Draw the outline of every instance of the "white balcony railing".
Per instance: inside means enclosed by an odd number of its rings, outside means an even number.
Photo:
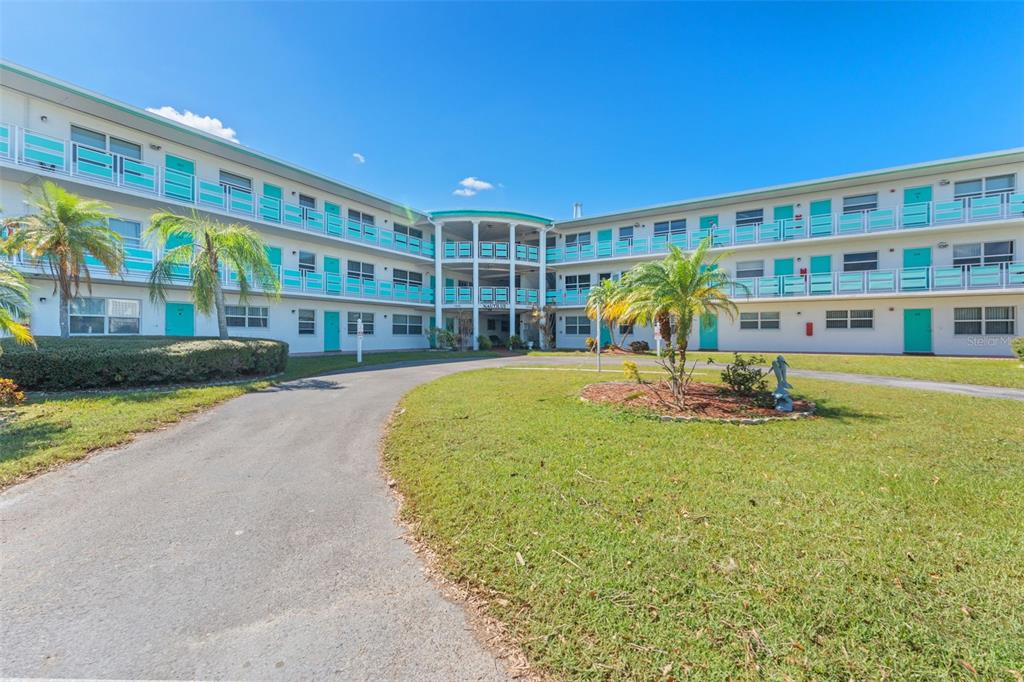
[[[836,214],[826,214],[740,226],[717,226],[669,236],[637,237],[547,249],[546,259],[549,264],[667,253],[671,244],[683,249],[694,249],[706,238],[711,237],[712,247],[730,247],[757,244],[766,244],[844,235],[916,229],[927,227],[1004,220],[1024,217],[1024,192],[1000,195],[901,205],[894,208]]]
[[[255,221],[302,231],[321,233],[341,240],[424,257],[434,257],[433,241],[380,228],[373,224],[343,218],[340,204],[322,212],[286,202],[279,198],[263,195],[203,178],[171,168],[161,167],[135,159],[0,122],[0,160],[58,177],[73,177],[109,185],[132,193],[164,198],[209,210],[242,217]]]

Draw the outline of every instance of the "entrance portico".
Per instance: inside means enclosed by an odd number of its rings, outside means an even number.
[[[435,317],[442,321],[445,307],[470,311],[472,347],[478,349],[480,336],[494,337],[504,344],[512,334],[522,336],[521,316],[535,308],[542,311],[546,293],[546,280],[544,276],[545,236],[551,225],[551,220],[527,214],[501,211],[464,210],[433,212],[430,219],[435,231]],[[482,324],[482,314],[493,323]]]

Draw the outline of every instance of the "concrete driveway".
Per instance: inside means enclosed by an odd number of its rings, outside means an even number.
[[[462,607],[447,601],[429,581],[394,520],[396,507],[377,468],[380,429],[399,397],[417,384],[454,372],[501,362],[488,360],[356,372],[304,380],[232,400],[181,424],[16,487],[0,496],[2,583],[0,599],[0,677],[414,680],[507,680],[505,669],[474,637]]]

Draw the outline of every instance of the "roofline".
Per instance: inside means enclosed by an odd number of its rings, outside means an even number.
[[[525,213],[502,210],[496,210],[492,211],[477,209],[466,209],[464,210],[453,210],[433,211],[429,213],[430,219],[443,218],[466,217],[490,217],[514,219],[522,220],[539,223],[546,225],[553,225],[553,220]]]
[[[554,227],[576,227],[644,214],[684,210],[697,207],[712,207],[719,204],[731,203],[738,199],[763,195],[783,195],[799,190],[803,191],[832,184],[848,183],[858,180],[865,180],[917,170],[926,170],[1006,157],[1020,156],[1024,161],[1024,146],[963,156],[891,167],[873,171],[859,172],[810,180],[707,196],[619,211],[592,216],[555,222]]]
[[[7,71],[21,76],[138,117],[148,121],[198,138],[206,142],[242,153],[252,157],[259,161],[284,168],[342,188],[346,191],[362,195],[377,202],[381,202],[389,206],[398,213],[411,211],[421,217],[426,217],[426,212],[359,188],[245,146],[149,112],[129,104],[105,96],[101,94],[0,58],[0,71]]]

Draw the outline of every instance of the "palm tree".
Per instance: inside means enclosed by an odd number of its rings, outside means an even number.
[[[4,260],[0,260],[0,333],[12,336],[19,343],[34,344],[34,339],[28,327],[20,321],[28,318],[30,307],[29,288],[23,276],[12,266]]]
[[[30,257],[44,262],[54,281],[54,290],[59,293],[60,336],[69,337],[69,309],[71,300],[78,295],[82,279],[91,293],[91,274],[87,259],[93,258],[112,275],[120,275],[123,259],[121,237],[107,226],[108,206],[99,201],[83,199],[51,181],[45,181],[39,192],[31,193],[29,203],[37,211],[8,222],[13,231],[6,243],[8,253],[23,251]]]
[[[721,255],[709,258],[710,238],[706,238],[690,256],[686,256],[678,247],[670,246],[670,253],[661,262],[640,263],[625,275],[627,314],[641,324],[656,322],[661,325],[662,337],[666,341],[668,352],[667,365],[670,369],[673,394],[678,398],[682,397],[689,333],[696,319],[724,312],[732,319],[738,309],[728,296],[729,277],[717,267]],[[676,329],[676,346],[672,346],[665,327]]]
[[[628,292],[621,280],[608,278],[601,281],[598,286],[589,290],[586,306],[586,314],[592,319],[597,319],[600,312],[599,327],[602,322],[607,324],[611,345],[620,346],[616,338],[616,325],[632,323],[628,313],[627,296]],[[622,339],[624,343],[625,334]]]
[[[163,248],[172,237],[183,242],[166,250],[155,265],[150,277],[150,297],[154,302],[166,300],[166,287],[175,280],[177,274],[187,267],[192,299],[198,312],[207,315],[216,310],[219,336],[225,340],[228,336],[221,266],[229,268],[236,274],[239,291],[239,303],[244,305],[252,293],[254,284],[259,286],[267,297],[276,299],[280,290],[280,277],[268,259],[265,243],[256,232],[246,226],[235,224],[224,224],[204,218],[194,210],[190,216],[182,216],[169,212],[159,212],[153,215],[144,235],[149,238],[155,238]]]

